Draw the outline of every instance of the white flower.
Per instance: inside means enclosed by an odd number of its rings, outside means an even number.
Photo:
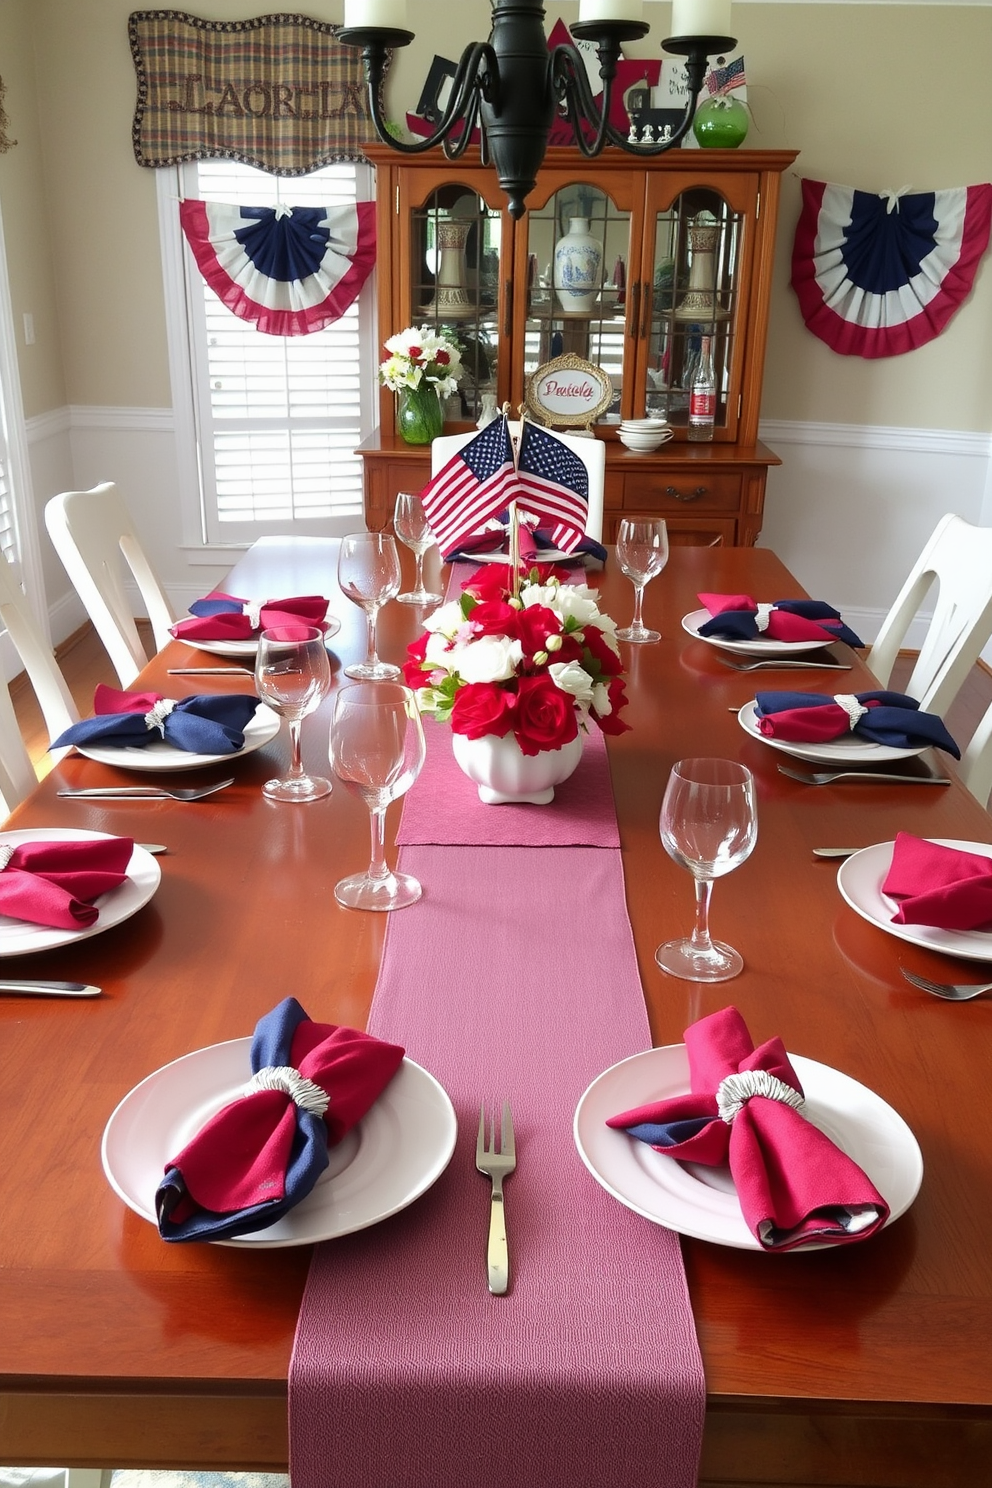
[[[599,718],[609,717],[613,710],[607,685],[601,682],[594,685],[592,697],[592,708]]]
[[[593,679],[576,660],[566,663],[551,663],[548,668],[549,674],[558,688],[574,697],[577,703],[584,707],[592,706],[594,691]]]
[[[440,397],[448,397],[456,390],[462,369],[461,355],[452,334],[442,331],[433,331],[427,325],[416,328],[411,327],[388,338],[384,347],[390,354],[389,358],[380,364],[379,372],[380,380],[393,391],[400,391],[405,387],[416,388],[424,380],[436,388]]]
[[[493,682],[507,680],[513,676],[524,658],[521,643],[504,636],[484,635],[464,647],[457,648],[456,657],[447,663],[449,670],[455,670],[465,683]]]
[[[432,612],[424,621],[424,629],[430,632],[439,632],[450,640],[465,622],[465,618],[460,602],[454,601],[441,606]]]

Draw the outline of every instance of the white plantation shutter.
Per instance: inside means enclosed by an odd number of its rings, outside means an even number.
[[[207,543],[250,541],[265,532],[336,534],[362,525],[362,465],[354,450],[371,429],[376,366],[374,324],[369,286],[343,316],[320,332],[294,337],[268,336],[227,310],[201,276],[189,252],[185,261],[202,504],[203,536]],[[233,161],[211,160],[185,166],[184,192],[207,199],[255,206],[349,204],[369,196],[369,168],[351,163],[334,164],[304,177],[278,178]]]
[[[13,502],[7,471],[9,467],[5,441],[0,428],[0,552],[6,560],[16,564],[19,557]]]

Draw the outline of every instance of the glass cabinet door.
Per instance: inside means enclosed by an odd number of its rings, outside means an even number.
[[[526,231],[525,257],[517,256],[517,270],[523,265],[525,308],[522,371],[524,382],[540,365],[568,352],[601,368],[611,379],[615,396],[600,421],[618,421],[626,366],[625,330],[632,213],[599,185],[573,180],[559,184],[541,205],[531,204],[521,225]]]
[[[641,287],[650,304],[650,314],[641,318],[640,397],[646,412],[666,416],[677,433],[688,425],[689,391],[698,366],[703,338],[709,336],[716,379],[715,438],[734,439],[736,430],[745,332],[741,288],[746,282],[744,255],[751,250],[744,233],[749,209],[746,201],[733,204],[712,188],[694,187],[681,191],[667,204],[648,214],[647,230],[654,243],[645,266],[652,276]]]
[[[402,288],[410,308],[410,325],[443,329],[453,335],[461,351],[463,372],[458,390],[445,404],[445,422],[475,423],[482,411],[485,398],[497,398],[500,348],[499,321],[503,222],[502,213],[468,185],[447,182],[433,190],[408,214],[409,251],[398,256],[401,271],[410,277]]]

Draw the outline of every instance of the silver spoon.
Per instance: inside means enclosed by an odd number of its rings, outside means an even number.
[[[863,850],[862,848],[848,847],[814,847],[812,850],[813,855],[822,858],[846,858]]]

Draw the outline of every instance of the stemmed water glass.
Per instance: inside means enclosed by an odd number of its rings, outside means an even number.
[[[443,597],[441,593],[428,590],[425,585],[423,573],[423,562],[426,551],[437,543],[430,525],[419,494],[399,492],[396,498],[394,514],[394,532],[402,543],[415,553],[416,569],[413,590],[397,594],[398,602],[410,604],[432,604],[440,602]]]
[[[382,911],[405,907],[419,900],[422,890],[417,878],[390,870],[385,860],[384,829],[386,807],[409,789],[419,774],[425,758],[425,740],[414,693],[400,684],[363,682],[343,688],[336,697],[330,733],[329,754],[333,770],[348,789],[362,796],[369,808],[371,820],[371,858],[368,870],[337,882],[334,897],[345,907]]]
[[[331,781],[323,777],[313,777],[303,771],[301,757],[301,731],[303,718],[315,711],[330,690],[331,676],[324,634],[319,628],[298,624],[262,630],[257,646],[255,672],[256,689],[260,698],[288,721],[291,749],[291,767],[288,776],[269,780],[262,787],[263,794],[273,801],[308,802],[327,796],[333,790]]]
[[[378,660],[376,649],[376,623],[379,610],[398,593],[401,577],[400,560],[395,540],[391,535],[378,532],[365,532],[343,536],[339,550],[337,575],[340,589],[349,599],[365,611],[368,625],[367,652],[365,661],[346,666],[346,676],[366,681],[395,680],[401,675],[398,666]]]
[[[666,523],[663,519],[633,520],[623,519],[620,524],[617,537],[617,557],[621,569],[632,581],[635,593],[634,613],[630,626],[616,630],[618,639],[634,642],[652,642],[660,639],[660,632],[645,627],[642,620],[643,591],[647,583],[663,570],[668,561],[669,547]]]
[[[709,757],[681,760],[672,769],[661,808],[660,827],[661,841],[671,858],[692,873],[695,882],[696,922],[690,937],[661,944],[654,959],[663,970],[682,979],[700,982],[719,982],[733,977],[743,969],[743,958],[729,946],[711,939],[708,924],[709,905],[713,880],[730,872],[751,855],[757,836],[756,801],[752,773],[739,762]]]

